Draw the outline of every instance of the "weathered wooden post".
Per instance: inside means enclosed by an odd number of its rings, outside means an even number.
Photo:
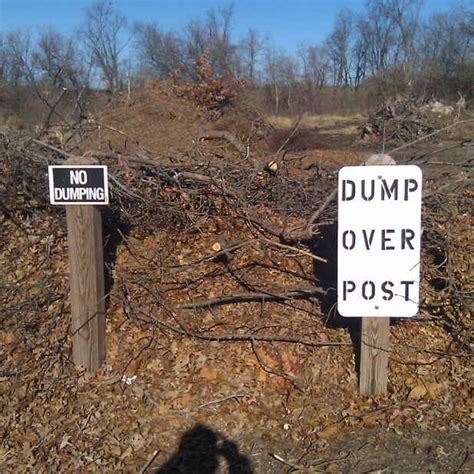
[[[390,317],[361,317],[361,324],[360,368],[359,375],[359,390],[362,395],[376,395],[387,393],[388,371],[389,338],[390,332]]]
[[[73,359],[76,366],[84,368],[89,372],[96,372],[105,360],[106,351],[105,336],[104,260],[103,255],[102,221],[101,212],[97,206],[108,204],[107,170],[105,166],[98,166],[94,159],[82,157],[74,157],[67,160],[63,166],[49,166],[50,196],[51,203],[66,205],[66,212],[69,253]]]
[[[421,170],[415,166],[384,166],[396,163],[386,155],[373,155],[364,166],[343,168],[339,174],[338,274],[338,310],[344,317],[361,317],[361,334],[359,388],[361,395],[377,395],[387,393],[390,317],[410,317],[418,313],[419,289],[421,217],[421,195],[422,179]]]

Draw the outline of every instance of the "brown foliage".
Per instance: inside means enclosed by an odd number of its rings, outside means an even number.
[[[245,86],[245,81],[236,79],[232,77],[215,77],[214,73],[209,63],[209,53],[206,51],[203,55],[194,61],[198,83],[191,83],[181,84],[181,71],[177,70],[172,73],[171,78],[173,82],[173,92],[179,97],[184,97],[191,100],[194,104],[200,108],[210,110],[218,110],[231,103],[234,98],[238,96],[241,90]]]

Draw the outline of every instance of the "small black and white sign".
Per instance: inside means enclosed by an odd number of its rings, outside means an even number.
[[[108,191],[107,166],[99,165],[81,165],[59,166],[54,165],[48,167],[50,199],[50,203],[54,205],[108,205],[109,200]]]
[[[412,317],[418,312],[419,298],[422,183],[422,172],[418,166],[351,166],[342,168],[339,173],[338,234],[338,310],[341,315],[348,317]]]

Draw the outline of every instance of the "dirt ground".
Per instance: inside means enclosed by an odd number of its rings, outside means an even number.
[[[121,223],[120,235],[109,227],[114,217],[105,217],[107,280],[107,358],[103,368],[94,377],[77,370],[71,360],[66,229],[64,211],[45,208],[33,213],[20,209],[2,217],[0,235],[1,300],[0,425],[0,465],[3,472],[29,471],[235,473],[340,472],[472,472],[472,355],[453,328],[470,317],[456,298],[467,288],[472,256],[472,193],[464,190],[458,197],[446,197],[447,215],[443,207],[430,209],[435,223],[425,226],[428,237],[438,229],[449,241],[446,245],[448,263],[429,253],[424,254],[422,311],[416,319],[392,321],[388,395],[370,398],[358,396],[358,350],[360,327],[334,313],[335,292],[303,299],[185,307],[185,302],[210,300],[244,290],[269,294],[321,282],[334,285],[335,262],[332,250],[336,231],[328,213],[312,248],[314,255],[327,258],[327,263],[315,260],[311,255],[254,243],[255,231],[216,198],[212,216],[201,216],[190,231],[168,223],[147,232]],[[83,147],[122,150],[138,145],[166,156],[200,152],[226,159],[228,144],[196,143],[196,129],[202,124],[209,126],[202,112],[160,97],[154,101],[125,104],[95,119],[104,125]],[[343,165],[361,163],[380,146],[359,141],[356,132],[360,117],[331,125],[303,127],[288,144],[287,171],[281,185],[308,179],[317,198],[323,198],[336,183],[336,171]],[[264,160],[276,152],[289,134],[289,129],[270,128],[260,139],[248,123],[223,117],[215,129],[233,127],[236,134],[255,133],[257,155]],[[310,204],[293,209],[288,201],[305,198],[297,192],[276,209],[269,206],[277,194],[268,193],[268,200],[257,206],[259,215],[281,225],[285,210],[296,223],[313,211]],[[219,235],[231,242],[251,242],[247,247],[238,248],[229,259],[208,258],[209,250]],[[400,161],[433,149],[431,145],[395,155]],[[440,180],[461,173],[467,179],[468,169],[454,165]],[[279,177],[266,177],[265,190],[279,189]],[[428,165],[427,189],[438,184]],[[464,164],[471,149],[455,151]],[[451,160],[451,152],[439,153],[437,160]],[[249,333],[261,339],[232,339]],[[110,127],[120,130],[135,140],[114,133]],[[182,206],[185,210],[190,198],[182,195]]]

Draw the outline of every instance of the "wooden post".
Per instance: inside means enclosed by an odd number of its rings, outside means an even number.
[[[359,372],[359,390],[362,395],[374,395],[385,394],[387,391],[388,367],[389,332],[390,322],[390,318],[386,317],[363,317],[361,323],[360,371]]]
[[[69,253],[72,326],[73,359],[76,366],[84,368],[89,372],[96,372],[105,360],[106,351],[105,338],[104,265],[101,210],[95,205],[67,205],[66,210]],[[94,159],[81,157],[75,157],[66,161],[65,165],[87,165],[98,164]]]
[[[362,317],[361,324],[360,370],[359,371],[359,390],[361,395],[367,396],[385,394],[387,393],[388,371],[389,338],[390,330],[390,317]],[[387,155],[373,155],[364,163],[368,166],[379,165],[393,165],[397,163],[392,158]]]

